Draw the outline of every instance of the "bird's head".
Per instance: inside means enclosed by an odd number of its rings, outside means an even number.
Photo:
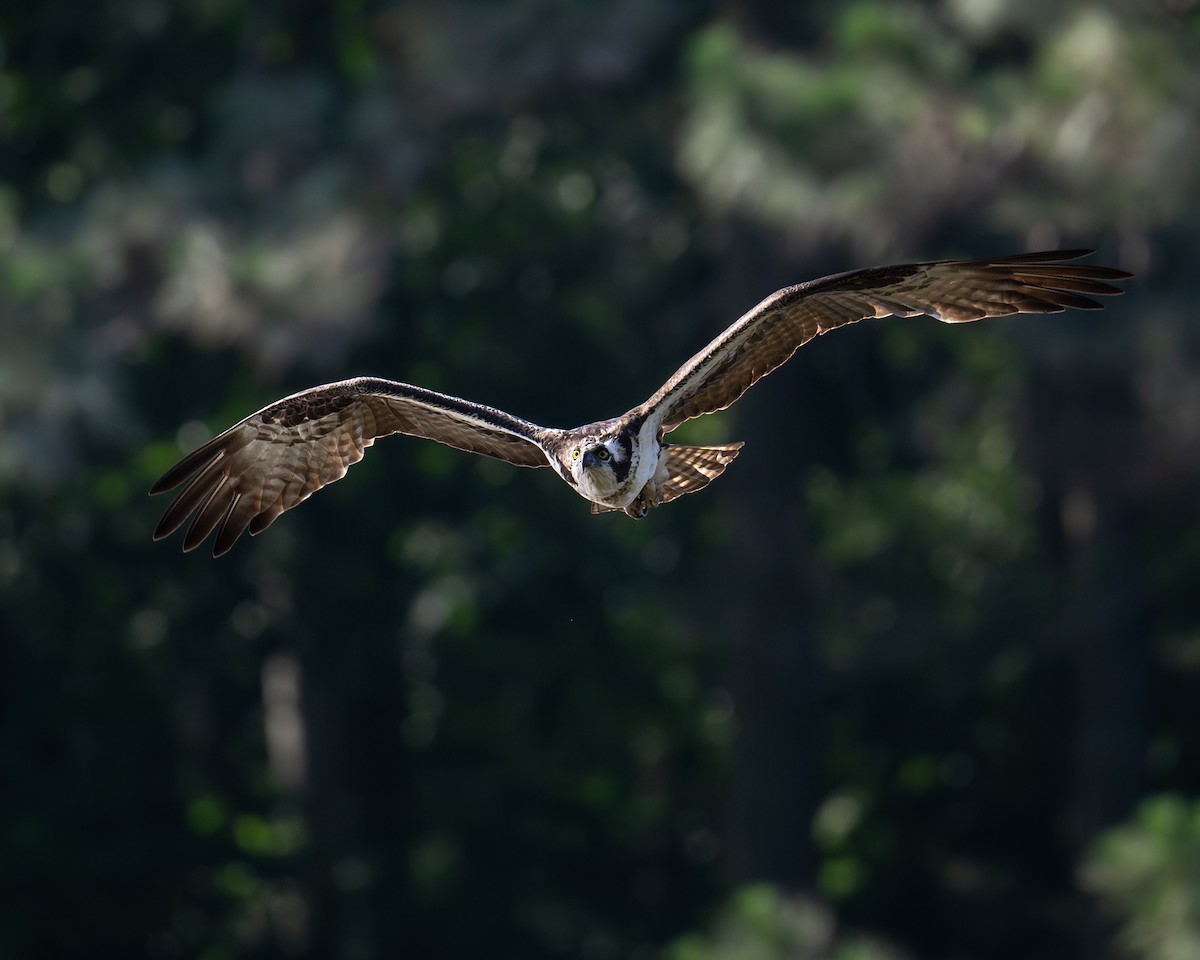
[[[569,466],[577,484],[590,496],[608,497],[613,495],[628,478],[632,461],[631,457],[633,438],[625,432],[615,436],[586,438],[576,443],[570,450]]]

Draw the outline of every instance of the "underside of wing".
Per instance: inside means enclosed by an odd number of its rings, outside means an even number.
[[[696,446],[669,444],[663,452],[663,464],[667,478],[661,484],[663,502],[669,502],[681,496],[699,491],[721,475],[729,464],[735,459],[743,446],[742,441],[719,446]]]
[[[371,378],[360,378],[312,388],[272,404],[240,422],[179,461],[152,486],[151,495],[185,484],[161,518],[153,536],[157,540],[169,535],[194,515],[183,542],[185,551],[194,549],[216,528],[214,557],[226,553],[245,529],[254,535],[267,528],[276,518],[324,486],[341,478],[378,437],[401,433],[432,440],[463,450],[530,467],[549,465],[541,445],[542,428],[498,410],[406,384]]]
[[[1031,314],[1057,313],[1069,308],[1093,310],[1102,308],[1092,297],[1117,295],[1123,291],[1107,282],[1126,279],[1131,275],[1118,269],[1068,263],[1092,251],[1056,251],[982,260],[932,262],[863,269],[827,277],[779,290],[756,306],[682,366],[640,410],[661,417],[661,432],[665,434],[690,418],[724,409],[738,399],[750,386],[789,359],[799,347],[820,334],[864,319],[927,314],[949,324],[1022,313]]]

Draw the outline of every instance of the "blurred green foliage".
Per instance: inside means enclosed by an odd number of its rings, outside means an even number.
[[[884,943],[866,937],[842,935],[828,909],[813,901],[797,897],[786,897],[770,885],[758,884],[743,888],[722,911],[711,934],[691,934],[676,941],[665,954],[666,960],[902,960],[903,954]]]
[[[1200,214],[1200,15],[1190,0],[846,3],[470,2],[63,0],[0,10],[0,956],[293,957],[861,958],[1186,956],[1195,951],[1194,800],[1200,793],[1200,618],[1193,571],[1200,568],[1200,336],[1194,321]],[[749,441],[721,483],[640,523],[590,514],[548,471],[518,471],[403,438],[382,442],[348,477],[221,561],[148,540],[160,507],[142,493],[182,452],[284,392],[361,373],[411,380],[563,426],[621,412],[759,298],[784,284],[868,263],[1062,246],[1099,246],[1099,260],[1139,272],[1128,296],[1101,315],[1018,319],[959,329],[915,321],[855,327],[809,347],[726,414],[688,426],[700,442]]]
[[[1200,953],[1200,802],[1189,802],[1176,795],[1162,795],[1143,802],[1132,822],[1106,831],[1095,844],[1081,871],[1083,885],[1097,894],[1108,909],[1122,918],[1121,940],[1131,954],[1153,960],[1182,960]]]

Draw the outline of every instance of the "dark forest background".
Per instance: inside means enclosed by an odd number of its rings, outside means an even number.
[[[1193,0],[816,2],[225,0],[55,0],[0,9],[0,957],[535,958],[710,960],[1184,959],[1200,955],[1200,331],[1200,15]],[[563,427],[621,413],[742,312],[780,286],[858,265],[1094,245],[1098,261],[1139,275],[1103,313],[1016,318],[954,329],[923,319],[859,325],[813,344],[726,414],[689,426],[692,438],[748,443],[722,480],[644,521],[593,515],[550,471],[519,471],[404,437],[381,442],[349,476],[220,561],[149,537],[164,503],[145,490],[185,450],[285,392],[362,373],[411,380]]]

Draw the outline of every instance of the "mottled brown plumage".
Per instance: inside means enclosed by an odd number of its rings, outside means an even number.
[[[798,348],[820,334],[865,319],[927,314],[950,324],[1021,313],[1040,314],[1060,312],[1067,307],[1089,310],[1100,309],[1102,305],[1086,296],[1112,296],[1122,292],[1105,281],[1128,279],[1129,273],[1109,268],[1059,262],[1083,257],[1092,251],[1061,251],[1025,254],[988,260],[934,262],[866,269],[828,276],[779,290],[761,302],[681,367],[643,407],[650,409],[664,403],[663,431],[667,433],[688,419],[727,408],[753,384],[790,358]]]
[[[741,443],[709,447],[667,445],[665,436],[688,419],[724,409],[816,335],[865,319],[926,314],[951,324],[1020,313],[1057,313],[1067,308],[1100,309],[1093,297],[1121,294],[1111,283],[1131,276],[1117,269],[1069,263],[1091,251],[1059,251],[981,260],[932,262],[856,270],[785,288],[769,296],[684,364],[652,397],[623,416],[567,430],[542,427],[493,408],[403,383],[373,378],[347,380],[305,390],[265,407],[182,459],[153,485],[153,494],[187,483],[158,522],[155,540],[170,535],[192,516],[183,547],[191,551],[216,529],[214,556],[226,552],[245,529],[254,535],[323,486],[341,478],[377,438],[400,432],[526,467],[551,466],[600,512],[619,510],[639,518],[651,508],[707,486],[738,455]]]

